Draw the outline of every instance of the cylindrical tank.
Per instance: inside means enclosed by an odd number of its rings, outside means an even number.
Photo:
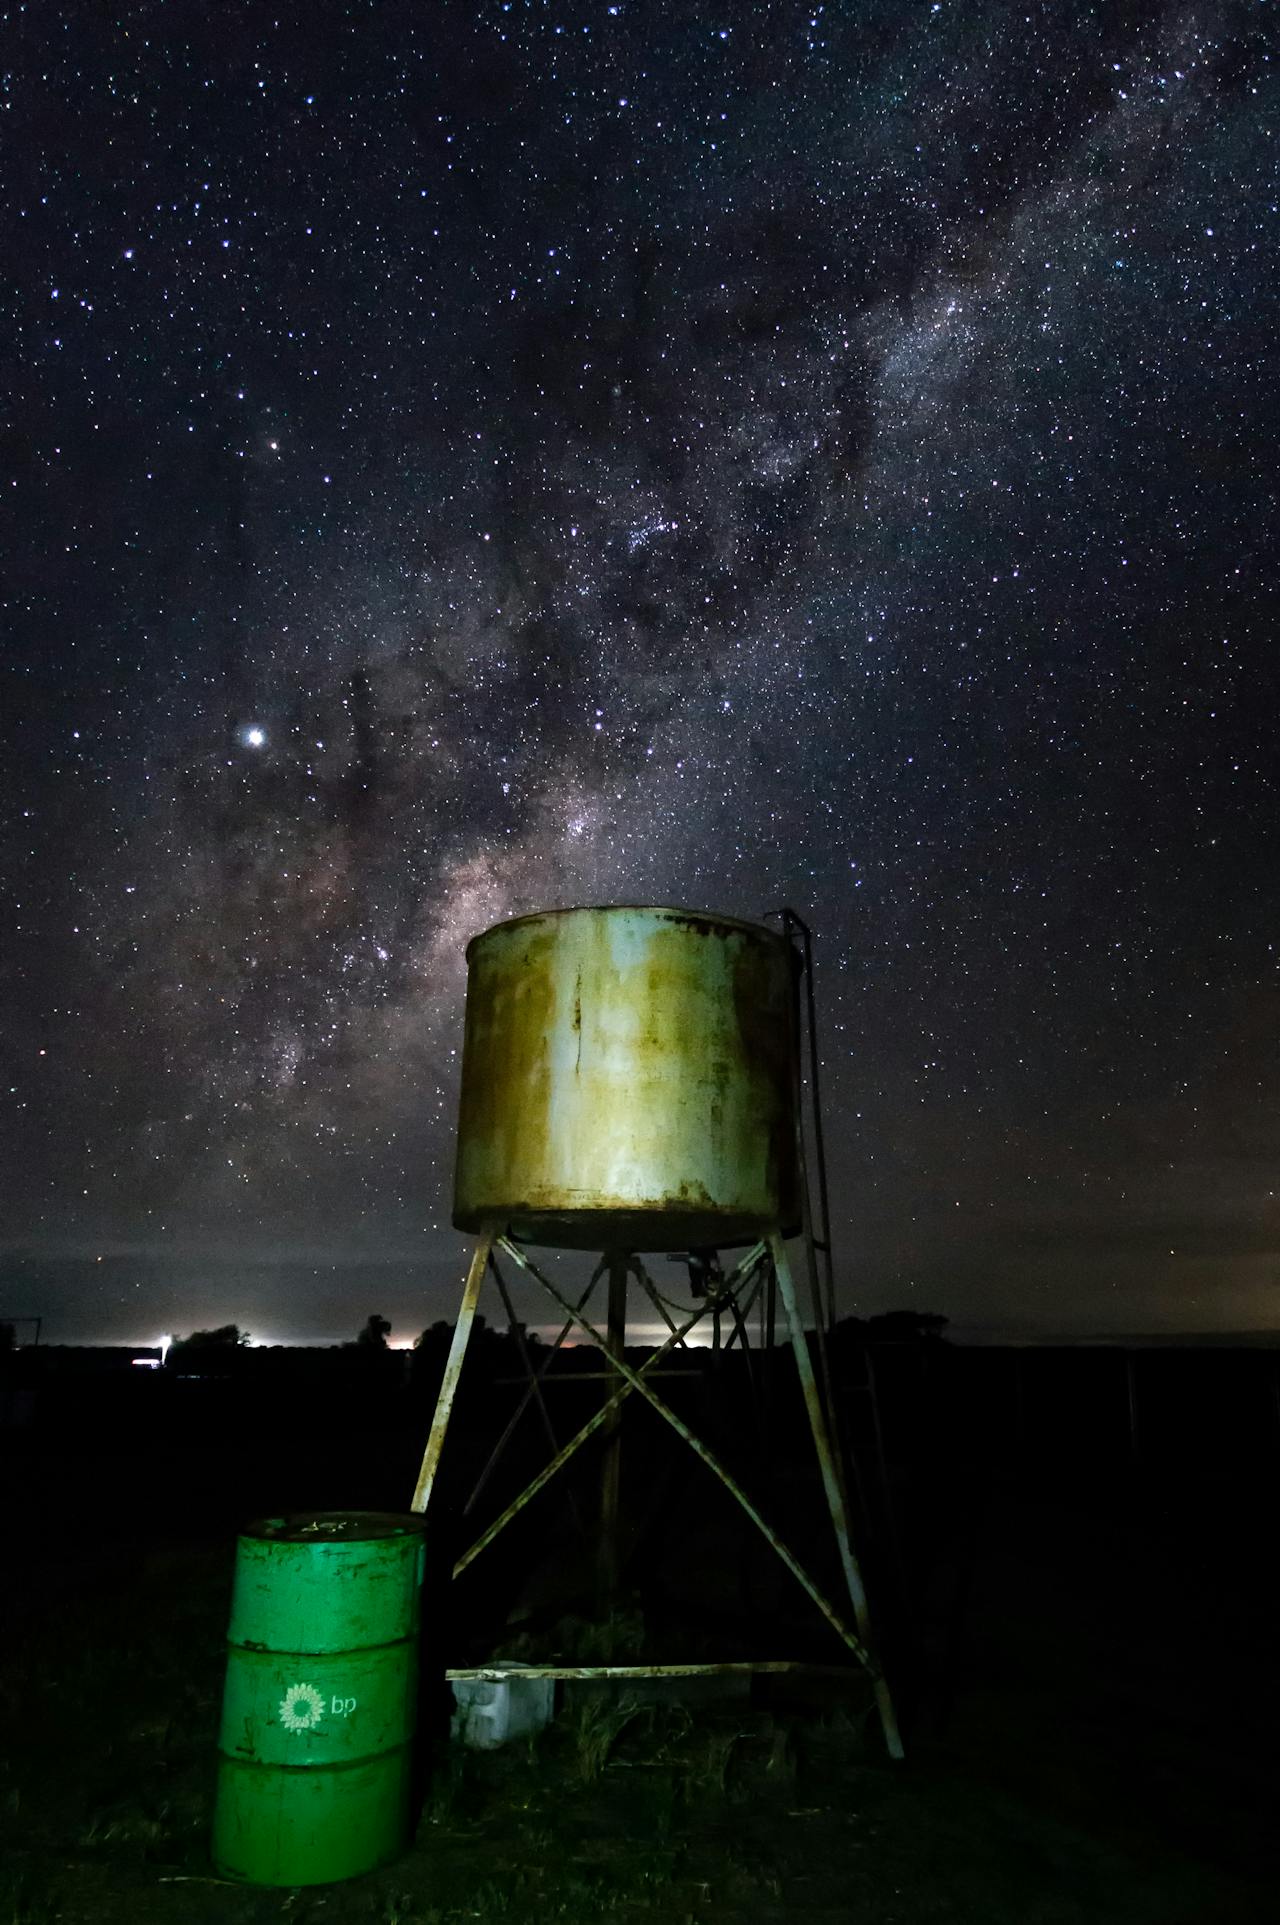
[[[409,1843],[410,1757],[416,1710],[417,1639],[424,1550],[422,1517],[355,1511],[267,1519],[251,1525],[238,1539],[212,1843],[213,1864],[226,1877],[272,1887],[320,1884],[358,1875],[397,1856]]]
[[[798,1198],[794,1096],[793,954],[783,937],[761,924],[677,908],[619,906],[555,911],[499,923],[470,942],[454,1212],[455,1226],[473,1231],[490,1222],[529,1243],[582,1248],[648,1250],[731,1245],[751,1240],[770,1226],[794,1227]]]

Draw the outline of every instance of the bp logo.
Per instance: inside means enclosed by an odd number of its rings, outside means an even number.
[[[310,1730],[318,1724],[324,1712],[324,1698],[314,1686],[302,1682],[289,1687],[280,1703],[279,1710],[280,1721],[286,1730],[296,1733]]]

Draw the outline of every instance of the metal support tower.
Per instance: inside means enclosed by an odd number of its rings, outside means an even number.
[[[637,1371],[625,1359],[626,1277],[635,1276],[655,1302],[661,1299],[635,1253],[608,1251],[598,1267],[586,1294],[575,1304],[496,1223],[481,1232],[473,1253],[411,1509],[423,1513],[429,1506],[485,1274],[502,1254],[539,1285],[565,1318],[559,1337],[536,1372],[530,1366],[524,1406],[540,1394],[543,1377],[562,1340],[574,1330],[602,1352],[612,1384],[598,1410],[456,1560],[453,1576],[459,1576],[597,1431],[607,1439],[602,1499],[600,1569],[602,1589],[611,1594],[618,1577],[617,1526],[620,1464],[618,1428],[622,1403],[633,1393],[641,1397],[703,1461],[748,1516],[870,1679],[889,1756],[904,1756],[891,1694],[875,1653],[865,1589],[852,1540],[849,1513],[826,1407],[820,1394],[782,1230],[775,1226],[712,1286],[685,1321],[675,1324],[662,1306],[670,1334]],[[830,1600],[732,1473],[651,1386],[655,1366],[706,1317],[731,1313],[735,1336],[746,1333],[745,1314],[762,1286],[781,1300],[853,1620]],[[608,1324],[602,1332],[583,1314],[593,1288],[608,1274]],[[583,1676],[583,1667],[551,1667],[557,1674]],[[499,1452],[514,1428],[514,1417],[498,1446]],[[722,1665],[678,1669],[719,1671]],[[608,1666],[584,1674],[611,1675]],[[643,1668],[629,1667],[629,1675],[643,1675]],[[657,1665],[654,1676],[671,1669]],[[778,1668],[766,1660],[759,1669]]]

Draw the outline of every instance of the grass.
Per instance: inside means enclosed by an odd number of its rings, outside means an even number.
[[[909,1768],[884,1763],[861,1700],[698,1706],[581,1692],[546,1734],[489,1755],[440,1746],[415,1842],[398,1864],[343,1886],[291,1892],[239,1888],[214,1878],[206,1855],[229,1561],[223,1551],[154,1556],[123,1576],[113,1594],[87,1598],[69,1586],[0,1673],[5,1739],[0,1786],[0,1925],[458,1925],[519,1925],[774,1922],[803,1917],[808,1925],[1121,1925],[1225,1925],[1275,1919],[1274,1902],[1208,1861],[1122,1837],[1090,1810],[1063,1818],[1064,1804],[1035,1795],[1022,1694],[994,1687],[971,1698],[968,1732],[946,1744],[917,1742]],[[1074,1753],[1068,1725],[1038,1741],[1084,1779],[1097,1761]]]
[[[581,1784],[592,1784],[600,1777],[623,1733],[640,1722],[652,1729],[652,1706],[645,1706],[629,1695],[614,1700],[604,1695],[588,1695],[581,1699],[576,1710],[567,1723],[573,1742],[572,1758],[574,1774]]]

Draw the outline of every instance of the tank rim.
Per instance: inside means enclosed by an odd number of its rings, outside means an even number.
[[[766,923],[712,910],[694,909],[677,904],[619,902],[613,903],[568,905],[524,914],[502,920],[477,933],[468,940],[465,953],[468,961],[475,946],[500,931],[516,928],[521,924],[567,916],[629,911],[681,918],[692,923],[713,924],[765,936],[790,949],[784,934]]]
[[[382,1541],[419,1535],[425,1527],[425,1519],[415,1514],[350,1508],[338,1510],[307,1510],[257,1518],[245,1526],[239,1534],[242,1538],[278,1543],[309,1543],[332,1544]]]

